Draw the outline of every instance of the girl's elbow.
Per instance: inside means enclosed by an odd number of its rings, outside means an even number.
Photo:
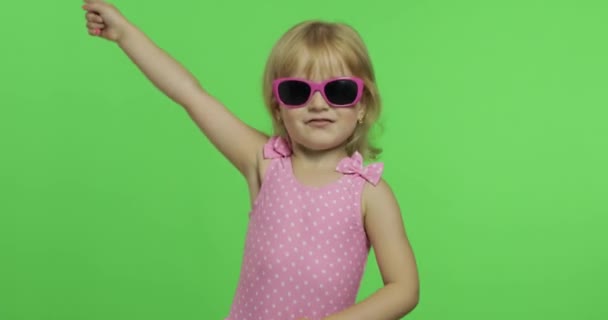
[[[410,305],[410,310],[414,309],[419,303],[419,295],[417,294],[409,300],[408,301],[409,307]]]
[[[404,295],[404,300],[403,298],[402,303],[404,310],[404,314],[410,313],[419,303],[420,296],[419,291],[419,289],[415,288],[417,289],[409,289],[407,290],[407,294]]]

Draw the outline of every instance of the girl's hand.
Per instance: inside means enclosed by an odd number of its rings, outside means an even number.
[[[98,36],[111,41],[118,42],[123,36],[130,25],[126,18],[112,5],[102,0],[84,0],[83,9],[87,11],[85,16],[87,21],[87,28],[90,35]]]

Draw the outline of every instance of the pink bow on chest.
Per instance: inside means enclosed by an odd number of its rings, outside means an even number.
[[[364,167],[363,162],[362,155],[358,152],[355,152],[352,156],[342,159],[339,163],[336,168],[337,171],[346,174],[357,174],[365,179],[369,182],[376,186],[379,181],[383,171],[384,166],[383,163],[377,162]]]

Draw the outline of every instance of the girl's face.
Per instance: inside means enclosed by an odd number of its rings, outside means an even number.
[[[324,98],[318,90],[303,106],[296,108],[287,108],[280,103],[276,115],[283,124],[290,138],[294,144],[298,144],[307,149],[319,151],[343,147],[347,140],[353,133],[357,125],[358,120],[362,118],[364,114],[364,109],[362,105],[358,103],[350,107],[332,107]],[[309,81],[321,82],[334,77],[324,78],[315,77],[311,78],[299,75],[295,77],[311,80]]]

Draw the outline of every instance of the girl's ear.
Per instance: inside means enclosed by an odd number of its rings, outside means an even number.
[[[280,124],[281,121],[281,117],[280,110],[277,106],[274,110],[274,114],[275,118]]]
[[[357,116],[358,120],[362,121],[365,115],[366,108],[365,107],[362,103],[359,107],[358,113]]]

